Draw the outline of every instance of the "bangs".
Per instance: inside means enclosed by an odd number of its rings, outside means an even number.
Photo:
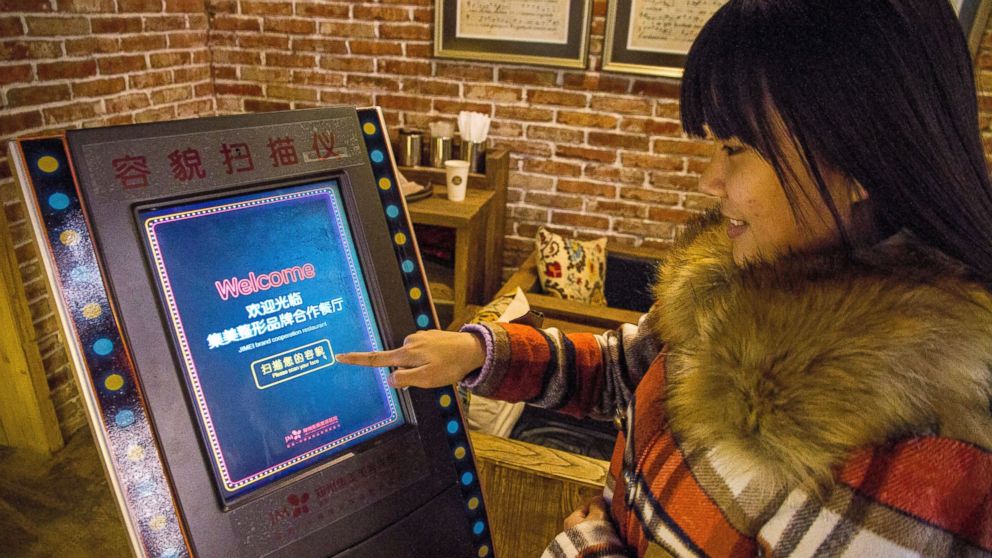
[[[771,128],[767,105],[769,100],[767,69],[769,61],[763,53],[768,51],[768,41],[775,33],[762,23],[766,18],[756,9],[748,10],[743,3],[732,1],[720,8],[705,25],[690,49],[685,66],[681,91],[681,117],[683,129],[692,137],[707,138],[707,131],[718,139],[724,140],[734,137],[752,146],[767,157],[770,149]]]

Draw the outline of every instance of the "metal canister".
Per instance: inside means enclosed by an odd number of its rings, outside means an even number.
[[[421,165],[422,151],[423,132],[419,130],[402,128],[399,132],[399,145],[398,162],[400,166],[417,166]]]
[[[439,168],[443,168],[445,161],[452,159],[452,137],[433,137],[431,140],[429,153],[430,159],[430,166]]]

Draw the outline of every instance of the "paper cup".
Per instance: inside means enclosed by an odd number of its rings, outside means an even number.
[[[465,200],[469,169],[469,162],[460,160],[449,160],[444,162],[446,173],[447,196],[449,200],[459,202]]]

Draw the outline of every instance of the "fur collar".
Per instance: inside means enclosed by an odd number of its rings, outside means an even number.
[[[733,264],[729,240],[717,216],[709,216],[693,224],[660,268],[649,325],[668,345],[667,409],[671,428],[687,452],[707,451],[731,474],[766,477],[769,481],[818,491],[829,485],[836,469],[853,450],[913,435],[937,434],[992,448],[992,294],[968,277],[960,265],[903,233],[857,253],[795,254],[767,264],[738,267]]]

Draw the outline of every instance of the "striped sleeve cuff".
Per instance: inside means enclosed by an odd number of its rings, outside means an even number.
[[[542,389],[545,372],[551,361],[551,349],[546,336],[539,330],[533,327],[509,323],[466,324],[461,330],[480,336],[486,347],[487,356],[483,367],[460,382],[463,387],[481,396],[513,402],[526,401],[539,395]]]
[[[543,553],[541,558],[627,558],[630,554],[609,521],[584,521],[566,531],[559,533]]]

